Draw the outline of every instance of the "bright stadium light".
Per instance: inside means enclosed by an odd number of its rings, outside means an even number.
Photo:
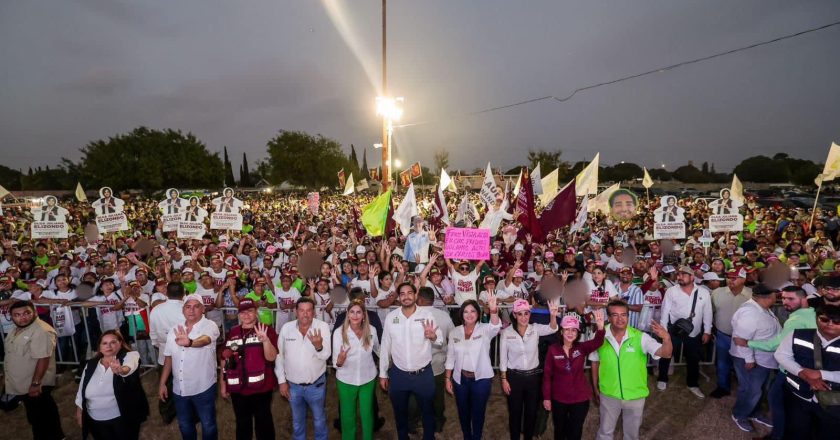
[[[376,98],[377,114],[390,121],[397,121],[401,118],[403,111],[400,104],[405,100],[401,97],[393,98],[381,96]]]

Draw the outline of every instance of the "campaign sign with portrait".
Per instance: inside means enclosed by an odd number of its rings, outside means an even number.
[[[210,202],[215,206],[215,210],[211,215],[210,228],[218,230],[242,230],[242,217],[239,211],[243,205],[242,201],[234,197],[234,193],[233,189],[228,187],[222,191],[222,196],[214,199]]]
[[[33,239],[56,238],[68,238],[68,227],[66,220],[68,212],[65,208],[58,206],[56,197],[48,194],[39,205],[34,206],[31,210],[33,217],[33,222],[31,226],[31,234]]]
[[[613,220],[622,222],[631,220],[636,215],[638,207],[638,196],[633,192],[623,188],[621,188],[614,191],[609,198],[610,214]]]
[[[709,228],[711,232],[739,232],[743,230],[743,216],[739,213],[739,209],[742,205],[741,201],[731,198],[730,189],[725,188],[720,191],[720,198],[712,201],[708,206],[711,212],[709,219]]]
[[[684,239],[686,236],[686,231],[684,214],[685,210],[677,205],[677,197],[670,195],[666,195],[661,198],[659,207],[654,212],[654,238],[658,240],[661,239]]]
[[[94,209],[96,216],[96,223],[100,233],[117,232],[129,229],[128,221],[126,216],[123,211],[124,203],[121,199],[114,197],[113,192],[110,187],[102,187],[99,192],[100,198],[93,202],[91,205]]]
[[[200,206],[198,197],[193,196],[188,200],[188,204],[183,211],[177,224],[177,237],[187,239],[201,239],[206,232],[206,228],[204,222],[208,214],[206,210]]]
[[[177,231],[179,221],[181,220],[183,211],[185,211],[189,202],[185,199],[181,198],[179,190],[171,188],[166,191],[166,199],[157,204],[161,212],[162,232]]]

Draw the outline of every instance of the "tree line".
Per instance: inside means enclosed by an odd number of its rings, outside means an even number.
[[[63,157],[58,166],[30,168],[25,171],[0,165],[0,185],[10,190],[72,190],[79,181],[88,189],[107,185],[117,190],[134,189],[152,192],[171,187],[184,188],[218,188],[223,186],[252,187],[262,180],[274,185],[285,182],[309,188],[336,187],[338,170],[344,169],[347,176],[352,173],[356,181],[370,177],[366,149],[362,150],[361,164],[355,146],[351,144],[349,155],[338,141],[319,134],[315,135],[300,131],[281,130],[266,143],[266,158],[249,165],[246,152],[242,156],[237,179],[225,145],[222,158],[217,152],[210,152],[205,144],[191,133],[170,129],[161,130],[139,127],[130,132],[92,141],[80,148],[81,157],[77,162]],[[741,181],[750,182],[811,185],[824,166],[809,160],[792,158],[786,153],[778,153],[771,157],[760,155],[744,159],[733,169]],[[732,177],[732,173],[717,173],[713,163],[704,162],[699,168],[690,162],[671,171],[656,167],[647,171],[656,180],[688,183],[728,183]],[[557,168],[560,182],[569,180],[587,165],[587,160],[573,163],[562,160],[562,149],[552,150],[529,150],[526,160],[531,170],[540,163],[543,176]],[[480,174],[485,171],[481,163],[473,170],[454,170],[450,168],[448,150],[438,150],[434,155],[433,168],[423,166],[423,176],[417,184],[434,184],[441,169],[446,169],[452,174]],[[600,180],[606,182],[630,181],[641,178],[644,169],[635,163],[623,162],[600,168]],[[497,170],[506,174],[518,174],[522,165],[506,170]]]

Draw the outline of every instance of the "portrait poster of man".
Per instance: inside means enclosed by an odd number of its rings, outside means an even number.
[[[66,220],[69,211],[58,205],[57,197],[50,195],[43,198],[41,204],[35,205],[31,210],[33,217],[33,222],[31,226],[31,230],[32,238],[36,239],[49,238],[67,238],[68,234],[68,227]]]
[[[370,179],[376,181],[380,181],[379,172],[379,168],[377,167],[378,168],[373,168],[369,169],[369,173]]]
[[[419,162],[415,162],[410,168],[411,174],[411,179],[417,179],[421,177],[422,177],[422,168]]]
[[[234,197],[234,190],[228,187],[223,189],[221,197],[216,198],[211,201],[216,210],[210,216],[211,221],[210,228],[220,230],[241,230],[243,221],[240,210],[243,205],[242,201]]]
[[[130,229],[129,228],[127,217],[123,211],[124,207],[124,201],[114,196],[112,189],[109,187],[102,187],[99,191],[100,198],[95,201],[91,204],[96,215],[96,223],[100,233],[116,232]]]
[[[400,185],[407,188],[411,185],[411,177],[410,170],[404,170],[406,171],[402,171],[399,175],[400,181]]]
[[[725,188],[720,191],[720,198],[712,201],[708,206],[711,213],[709,220],[709,228],[711,232],[739,232],[743,230],[743,215],[739,214],[739,209],[742,205],[741,201],[731,198],[731,194],[730,189]]]
[[[671,195],[666,195],[660,198],[660,206],[654,210],[654,239],[684,239],[686,235],[684,209],[678,206],[676,197]]]
[[[636,215],[638,204],[638,196],[630,190],[621,188],[613,192],[609,198],[610,214],[613,219],[621,222],[628,221]]]
[[[166,198],[158,204],[161,214],[162,228],[163,232],[176,231],[178,227],[178,223],[182,218],[181,213],[187,208],[188,202],[187,200],[180,197],[180,191],[174,188],[171,188],[166,191]]]
[[[200,205],[200,201],[198,197],[194,196],[189,198],[187,205],[181,214],[182,218],[178,223],[177,230],[177,234],[178,238],[193,239],[201,239],[206,232],[204,221],[209,213]]]

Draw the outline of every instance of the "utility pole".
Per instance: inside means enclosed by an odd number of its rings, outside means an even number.
[[[391,121],[387,114],[382,114],[382,143],[381,176],[382,180],[381,190],[384,194],[389,188],[391,183],[391,158],[390,143]],[[387,97],[387,25],[386,0],[382,0],[382,63],[382,88],[381,97]]]

